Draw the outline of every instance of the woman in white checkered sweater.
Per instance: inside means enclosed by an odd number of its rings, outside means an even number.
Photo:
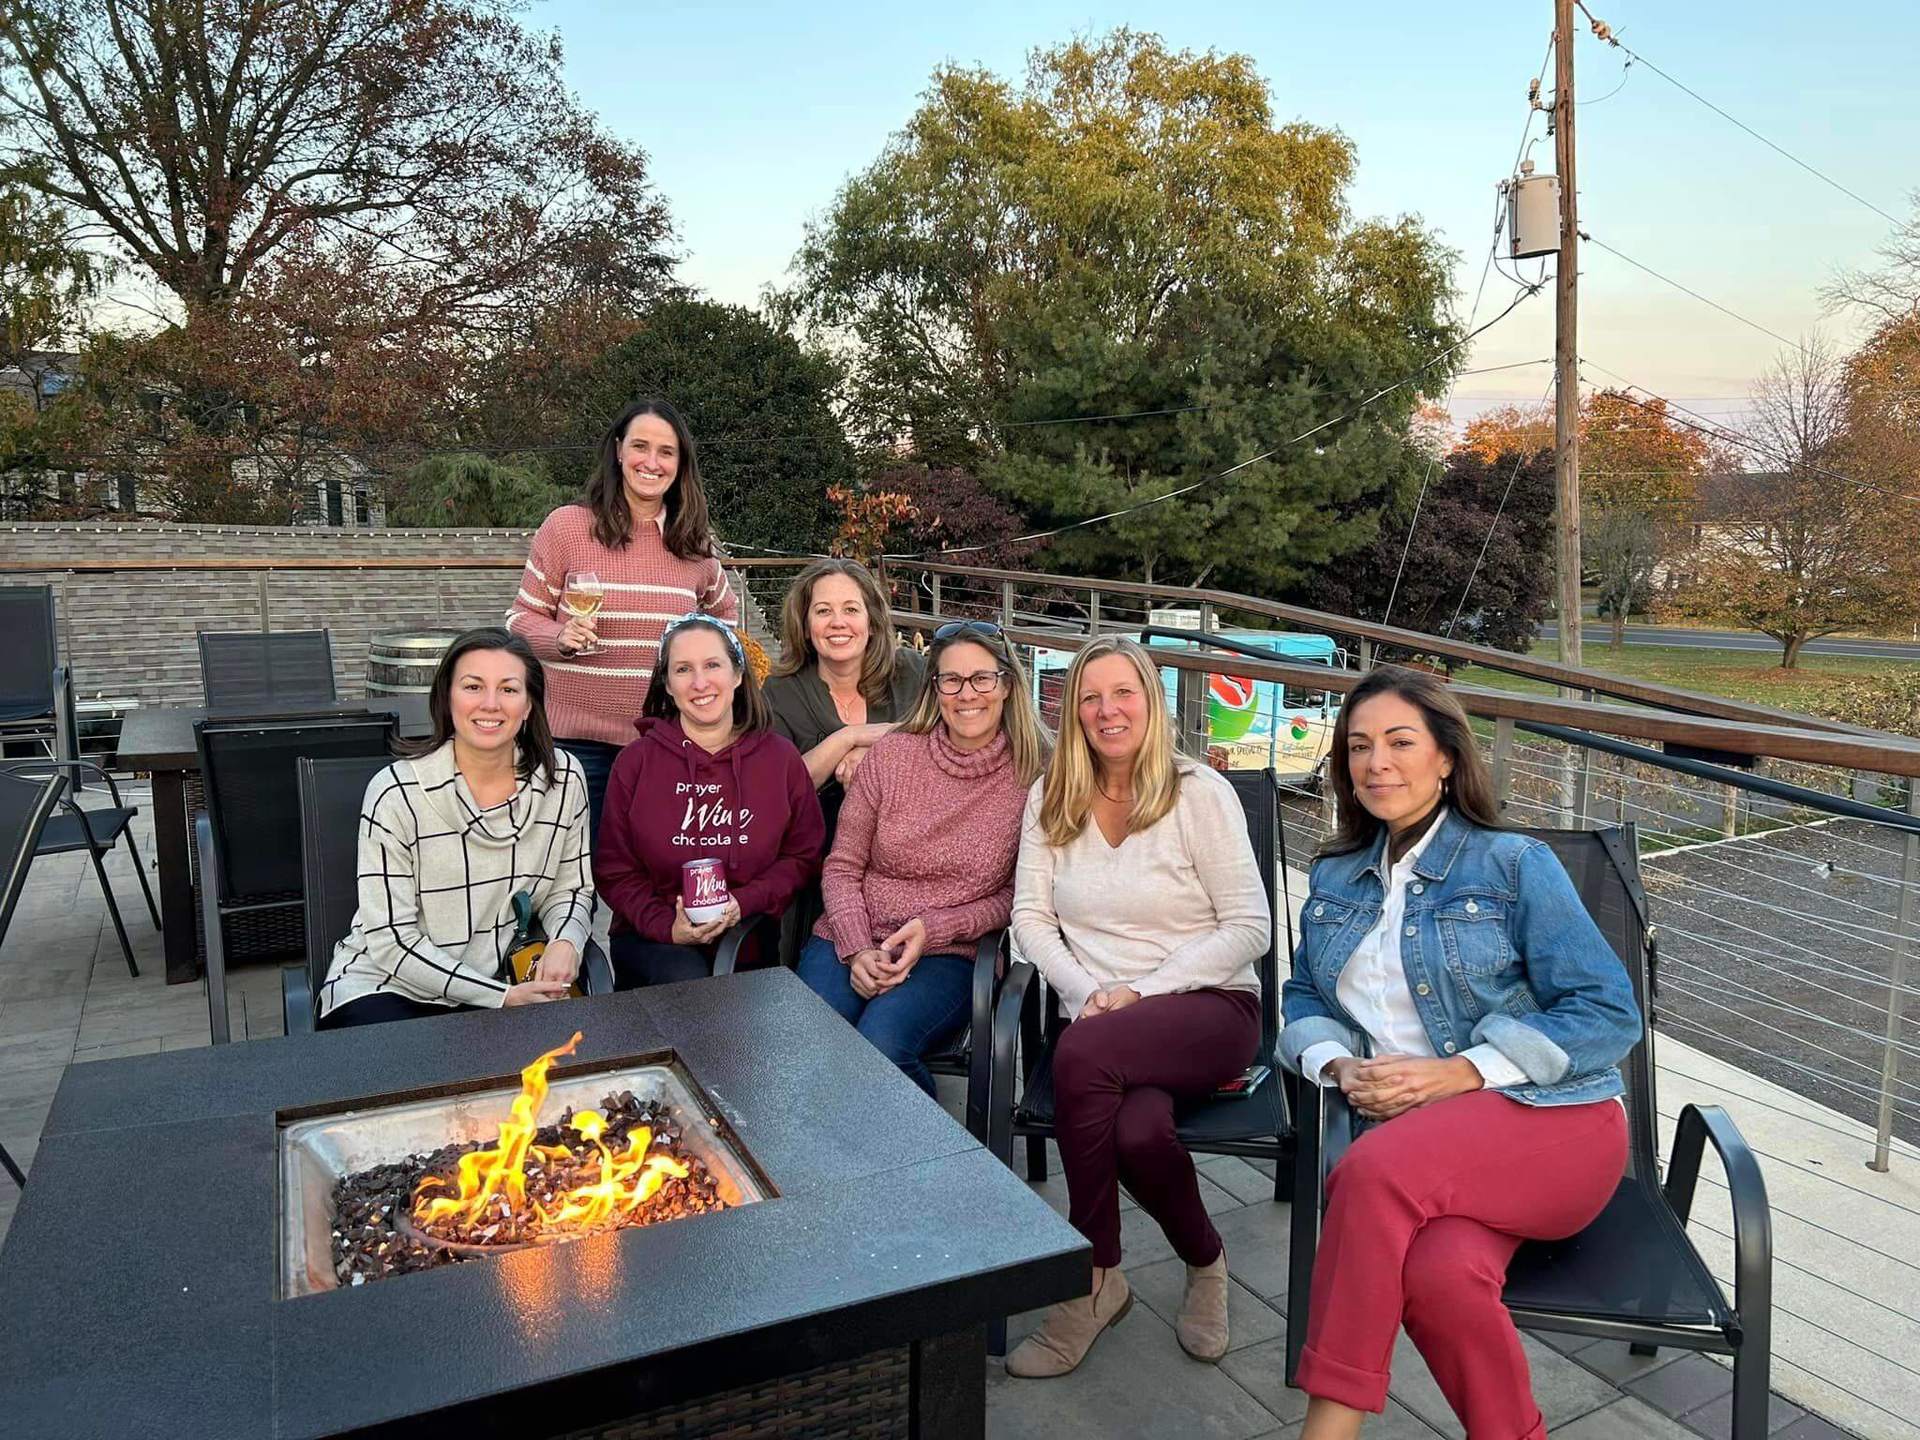
[[[336,948],[320,998],[320,1029],[551,1000],[567,995],[589,936],[594,903],[584,777],[577,760],[556,750],[543,713],[544,674],[524,640],[494,628],[470,631],[455,642],[436,673],[429,700],[434,736],[414,758],[398,760],[373,778],[363,803],[358,853],[358,905],[352,929]],[[519,891],[528,891],[549,943],[532,978],[513,985],[508,957],[516,922],[510,900]]]

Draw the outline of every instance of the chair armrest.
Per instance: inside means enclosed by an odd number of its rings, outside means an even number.
[[[116,808],[122,805],[116,782],[108,771],[96,764],[75,758],[44,758],[16,762],[10,767],[14,773],[37,777],[38,772],[49,772],[55,769],[71,772],[72,782],[69,787],[70,792],[78,792],[83,788],[82,773],[89,773],[105,783]]]
[[[200,886],[201,914],[205,936],[206,962],[205,980],[209,1012],[211,1044],[218,1045],[230,1042],[229,1010],[226,991],[223,935],[219,905],[218,866],[213,844],[210,817],[203,811],[193,821]]]
[[[300,965],[283,967],[282,975],[284,1033],[290,1035],[314,1033],[315,1028],[314,999],[308,967],[304,961]]]
[[[613,993],[615,987],[614,976],[608,954],[591,936],[584,946],[580,971],[580,979],[583,992],[589,996]]]
[[[1730,1197],[1734,1230],[1735,1278],[1734,1306],[1741,1319],[1745,1344],[1758,1343],[1764,1352],[1770,1336],[1772,1248],[1770,1204],[1759,1162],[1731,1117],[1721,1106],[1687,1104],[1677,1120],[1664,1190],[1666,1201],[1683,1228],[1688,1222],[1705,1143],[1710,1142],[1721,1160]]]
[[[1298,1085],[1294,1187],[1289,1224],[1289,1269],[1286,1382],[1293,1385],[1304,1340],[1324,1201],[1326,1177],[1352,1141],[1352,1113],[1343,1093],[1303,1077]]]
[[[986,1099],[988,1108],[988,1148],[998,1157],[1006,1161],[1011,1154],[1011,1127],[1015,1103],[1014,1059],[1023,1013],[1028,1005],[1037,1003],[1037,970],[1030,961],[1018,960],[1009,966],[993,1011],[991,1034],[991,1060]]]
[[[764,914],[755,914],[743,918],[724,933],[717,946],[712,972],[715,976],[735,973],[741,949],[754,931],[764,926],[772,927],[777,947],[777,917]]]
[[[54,754],[58,761],[73,761],[79,758],[76,706],[72,688],[71,668],[66,664],[54,666],[50,676],[53,693],[55,735]],[[80,776],[75,774],[73,789],[81,789]]]
[[[986,1138],[986,1119],[991,1088],[993,1014],[1008,931],[1002,927],[980,937],[975,950],[968,1052],[968,1129],[983,1143]]]

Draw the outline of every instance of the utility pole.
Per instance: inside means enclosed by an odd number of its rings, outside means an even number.
[[[1581,557],[1578,431],[1577,310],[1578,243],[1573,46],[1573,0],[1555,0],[1555,90],[1553,104],[1556,168],[1560,186],[1560,244],[1556,269],[1556,355],[1555,466],[1557,510],[1558,645],[1561,663],[1576,666],[1582,664]]]

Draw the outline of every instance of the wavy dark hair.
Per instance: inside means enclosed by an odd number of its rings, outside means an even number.
[[[451,687],[461,658],[477,650],[505,651],[523,661],[529,710],[518,734],[516,768],[524,779],[538,770],[550,785],[558,774],[558,757],[544,707],[546,690],[543,666],[524,638],[501,627],[481,627],[464,632],[455,639],[439,663],[430,686],[428,705],[432,728],[430,737],[401,746],[402,752],[417,757],[436,751],[454,736],[450,699]]]
[[[620,451],[633,421],[651,414],[666,422],[674,431],[679,452],[675,481],[664,497],[663,541],[670,553],[683,560],[711,558],[715,552],[708,505],[700,473],[694,441],[684,416],[668,400],[652,396],[631,403],[615,418],[600,441],[596,470],[588,485],[584,502],[594,514],[593,538],[612,550],[624,549],[631,539],[633,519],[625,494]]]
[[[1328,770],[1336,802],[1336,826],[1318,852],[1323,855],[1341,855],[1369,848],[1377,842],[1383,823],[1366,810],[1356,791],[1347,757],[1351,717],[1363,702],[1381,695],[1394,695],[1418,709],[1435,741],[1452,762],[1451,774],[1442,782],[1442,801],[1479,826],[1492,829],[1503,828],[1491,776],[1475,742],[1466,712],[1446,685],[1433,675],[1396,666],[1384,666],[1369,672],[1346,698],[1334,727]]]
[[[770,729],[772,722],[771,712],[751,665],[747,663],[742,642],[733,629],[715,616],[695,615],[673,622],[662,639],[642,709],[643,716],[673,720],[679,716],[678,706],[666,686],[673,646],[687,631],[698,628],[711,630],[723,638],[738,683],[731,707],[731,715],[736,735]]]

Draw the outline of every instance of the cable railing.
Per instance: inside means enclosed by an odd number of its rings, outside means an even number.
[[[1301,752],[1278,764],[1292,852],[1303,866],[1331,825],[1324,775],[1332,716],[1369,666],[1389,660],[1477,666],[1561,686],[1562,693],[1523,693],[1456,684],[1512,822],[1549,827],[1633,823],[1660,948],[1655,1024],[1697,1048],[1877,1129],[1873,1167],[1889,1165],[1893,1136],[1920,1141],[1920,979],[1911,966],[1920,865],[1920,742],[1901,737],[1225,592],[921,562],[891,562],[882,572],[902,631],[920,635],[957,616],[996,619],[1036,662],[1030,669],[1057,677],[1072,652],[1094,634],[1160,632],[1153,654],[1165,671],[1183,748],[1231,765],[1264,764],[1260,746],[1223,738],[1213,687],[1224,676],[1315,717]],[[68,589],[110,586],[161,572],[200,572],[194,593],[214,597],[223,628],[296,628],[313,623],[328,571],[364,571],[381,603],[327,619],[343,634],[407,624],[469,624],[497,620],[512,592],[518,554],[443,560],[142,561],[58,567]],[[777,656],[781,601],[804,558],[731,561],[750,627]],[[1221,632],[1325,638],[1318,660],[1219,652],[1205,637]],[[192,631],[209,623],[205,613],[145,641],[143,672],[192,673]],[[115,684],[87,660],[88,686]]]

